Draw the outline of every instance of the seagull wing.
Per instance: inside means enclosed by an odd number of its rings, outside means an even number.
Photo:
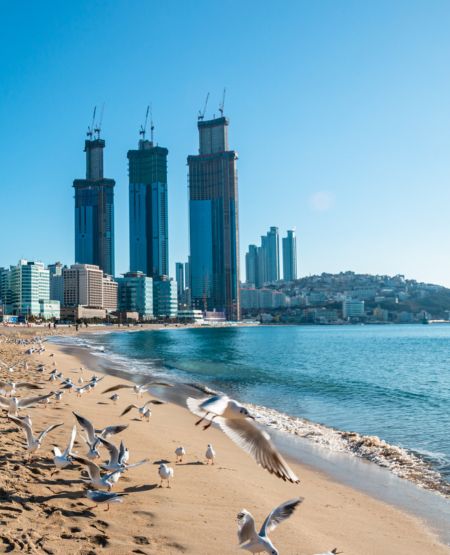
[[[133,388],[133,386],[126,384],[118,384],[114,386],[112,386],[103,391],[102,394],[103,394],[119,390],[125,388]]]
[[[75,424],[72,429],[71,435],[66,449],[65,450],[64,454],[66,457],[71,454],[72,448],[73,450],[74,443],[77,433],[77,428]]]
[[[31,397],[23,399],[18,400],[18,407],[20,408],[24,408],[35,404],[41,401],[43,401],[53,396],[53,392],[48,394],[36,397]]]
[[[119,457],[119,449],[114,445],[110,442],[106,440],[101,437],[98,437],[99,441],[106,447],[109,453],[110,458],[109,463],[110,465],[114,465],[118,463]]]
[[[241,545],[257,536],[255,527],[255,523],[253,517],[250,513],[247,513],[245,520],[243,524],[238,523],[238,540],[240,545]]]
[[[146,459],[142,459],[142,460],[132,464],[128,465],[126,465],[126,470],[140,466],[146,463],[151,462],[151,459],[147,458]]]
[[[204,416],[207,412],[212,413],[217,415],[221,415],[225,410],[230,400],[228,396],[218,395],[210,397],[201,399],[197,399],[190,397],[186,400],[187,405],[190,411],[199,416]]]
[[[62,455],[61,451],[58,446],[53,446],[53,452],[56,458],[57,457],[61,457]]]
[[[75,456],[73,455],[72,457],[74,460],[87,467],[87,470],[91,480],[96,480],[100,479],[101,475],[100,473],[100,469],[98,465],[91,461],[82,457]]]
[[[93,445],[96,440],[96,438],[94,426],[92,424],[89,420],[74,412],[73,413],[82,429],[86,432],[88,437],[88,441]]]
[[[286,462],[270,440],[270,436],[265,431],[261,430],[248,419],[231,419],[217,418],[216,421],[226,435],[240,447],[252,456],[253,456],[257,463],[269,472],[286,481],[298,483],[299,479],[289,467]]]
[[[111,435],[114,435],[119,433],[123,431],[128,428],[128,424],[124,425],[113,425],[105,427],[104,429],[100,431],[101,438],[102,437],[106,439]]]
[[[16,389],[20,388],[29,389],[42,389],[42,387],[36,384],[31,383],[27,382],[21,382],[16,384]]]
[[[259,535],[263,536],[267,536],[267,534],[273,530],[282,522],[287,519],[292,515],[299,504],[303,502],[303,498],[295,498],[284,503],[273,509],[271,513],[267,517],[264,522],[260,531]]]
[[[29,446],[34,442],[34,438],[32,430],[28,423],[18,418],[11,416],[9,416],[10,420],[11,420],[24,430],[27,438],[27,442]]]
[[[148,382],[140,387],[142,391],[147,391],[149,388],[158,386],[165,387],[173,387],[173,384],[165,382],[151,381],[152,382]]]
[[[152,400],[147,401],[144,406],[145,407],[150,404],[157,405],[167,404],[163,401],[158,400],[154,399],[150,399]]]
[[[134,408],[138,409],[138,408],[135,404],[131,404],[127,406],[121,414],[120,416],[124,416],[125,415],[129,412]]]
[[[51,431],[54,429],[63,425],[64,424],[60,423],[58,424],[54,424],[48,427],[39,434],[37,438],[38,441],[43,441],[44,437]]]

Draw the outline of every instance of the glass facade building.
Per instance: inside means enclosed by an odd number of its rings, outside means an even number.
[[[189,176],[189,195],[190,255],[189,264],[191,304],[193,308],[208,311],[215,310],[225,312],[228,320],[240,320],[239,260],[238,202],[237,162],[237,152],[228,150],[228,118],[222,117],[207,121],[198,121],[199,138],[200,145],[199,154],[188,156]]]
[[[142,272],[128,272],[121,278],[117,278],[118,286],[118,309],[122,312],[137,312],[142,320],[153,319],[153,279],[147,276]]]
[[[283,279],[286,281],[292,281],[297,279],[297,251],[295,230],[287,230],[287,236],[282,239],[283,257]]]
[[[77,179],[72,183],[75,190],[75,257],[76,263],[98,265],[107,275],[114,275],[114,194],[115,180],[103,178],[103,151],[105,147],[105,141],[97,137],[97,139],[85,141],[86,163],[86,179]]]
[[[141,139],[137,150],[130,150],[127,155],[129,162],[129,205],[130,227],[130,272],[141,272],[155,279],[160,276],[169,274],[168,231],[168,201],[167,178],[167,161],[168,149],[157,146],[153,146],[153,142]]]

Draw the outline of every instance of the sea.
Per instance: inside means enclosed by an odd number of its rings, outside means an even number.
[[[86,334],[75,338],[60,338],[64,342],[74,342],[135,377],[155,376],[175,382],[195,384],[206,391],[223,392],[248,405],[262,424],[319,447],[322,452],[345,453],[362,460],[369,461],[399,477],[443,497],[450,498],[450,324],[424,325],[298,326],[271,326],[186,328]]]

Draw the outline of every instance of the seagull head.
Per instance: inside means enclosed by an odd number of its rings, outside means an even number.
[[[251,513],[245,509],[242,509],[237,515],[237,520],[238,524],[243,525],[246,523],[249,517],[251,518]]]

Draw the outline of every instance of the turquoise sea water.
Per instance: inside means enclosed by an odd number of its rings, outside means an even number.
[[[391,444],[404,447],[422,456],[450,482],[450,326],[444,325],[388,326],[296,327],[241,327],[210,329],[184,329],[91,335],[89,342],[104,345],[106,353],[118,355],[128,363],[130,371],[149,372],[158,369],[180,381],[201,383],[227,393],[240,400],[266,406],[293,416],[298,416],[342,430],[355,431],[361,434],[378,436]]]

